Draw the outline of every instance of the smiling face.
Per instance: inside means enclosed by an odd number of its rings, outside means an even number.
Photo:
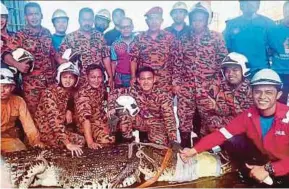
[[[198,12],[192,13],[191,18],[191,24],[190,22],[192,29],[193,27],[194,32],[199,33],[200,33],[206,29],[208,24],[208,14],[204,12],[200,11],[196,11]]]
[[[187,15],[187,11],[183,9],[175,9],[177,10],[173,10],[171,14],[172,20],[173,18],[174,23],[179,24],[183,23]]]
[[[1,15],[1,30],[5,29],[7,24],[8,16],[9,15]]]
[[[70,88],[74,86],[77,80],[77,75],[76,77],[73,73],[69,72],[63,72],[61,75],[61,83],[64,88]]]
[[[276,87],[272,85],[256,85],[258,86],[253,86],[253,98],[255,106],[262,112],[265,112],[267,116],[268,115],[272,115],[275,113],[276,103],[282,94],[282,92],[281,91],[277,91]]]
[[[140,86],[144,92],[150,92],[152,89],[155,82],[155,78],[153,73],[149,71],[144,71],[142,72],[141,72],[137,80]]]
[[[56,32],[59,33],[65,34],[66,31],[68,26],[68,19],[66,18],[55,18],[53,22]]]
[[[90,70],[87,76],[88,83],[91,87],[96,89],[97,88],[101,87],[103,85],[104,77],[102,71],[99,69],[92,69],[94,70]]]
[[[229,84],[230,83],[232,85],[239,85],[242,81],[243,79],[242,70],[241,66],[237,65],[225,65],[227,66],[222,69],[224,69],[225,77]]]
[[[80,14],[79,21],[80,29],[83,31],[87,32],[91,31],[91,30],[93,27],[94,21],[94,17],[93,13],[86,11],[88,12],[82,12],[82,14]]]
[[[146,22],[148,26],[150,31],[155,32],[160,30],[161,28],[162,22],[163,24],[163,19],[161,14],[152,14],[148,16],[146,20]]]

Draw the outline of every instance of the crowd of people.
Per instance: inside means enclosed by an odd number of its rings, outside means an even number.
[[[252,164],[247,166],[250,170],[250,176],[262,182],[268,175],[275,177],[289,175],[289,109],[288,105],[289,81],[289,1],[285,2],[283,8],[284,18],[277,24],[269,18],[257,13],[261,2],[239,0],[242,15],[227,21],[223,34],[208,29],[213,16],[210,6],[204,2],[195,3],[189,10],[185,2],[176,2],[169,13],[174,22],[170,27],[162,29],[163,11],[161,7],[153,7],[144,14],[148,27],[147,31],[134,33],[133,18],[126,17],[123,9],[117,8],[112,13],[113,29],[107,32],[111,19],[110,11],[102,9],[95,14],[91,8],[82,8],[79,12],[79,30],[66,34],[67,26],[71,21],[64,10],[58,9],[52,14],[52,22],[56,32],[52,35],[41,23],[43,17],[40,5],[34,2],[29,2],[25,5],[24,12],[27,24],[24,28],[14,33],[7,30],[7,22],[10,15],[5,5],[1,5],[1,152],[24,150],[29,146],[66,148],[78,156],[82,154],[82,147],[86,146],[96,150],[103,146],[131,142],[135,140],[134,131],[139,131],[139,141],[155,143],[168,146],[177,139],[177,131],[179,129],[182,149],[180,153],[184,161],[189,157],[218,145],[229,151],[233,147],[248,154],[247,142],[252,141],[254,145],[268,160],[261,165]],[[178,111],[179,127],[177,128],[173,107],[176,104]],[[21,136],[20,128],[24,130],[25,137]],[[197,135],[192,144],[193,133]],[[189,23],[184,22],[188,15]]]

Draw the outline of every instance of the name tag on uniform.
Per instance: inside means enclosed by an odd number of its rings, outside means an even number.
[[[286,135],[285,131],[281,131],[279,130],[275,132],[275,135],[284,136]]]

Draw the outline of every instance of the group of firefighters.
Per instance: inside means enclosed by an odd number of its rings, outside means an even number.
[[[286,104],[288,100],[289,86],[289,1],[285,2],[283,7],[284,17],[280,24],[276,24],[270,19],[257,13],[261,1],[239,1],[242,16],[226,21],[226,28],[223,35],[208,28],[213,16],[211,8],[204,2],[197,2],[189,11],[186,4],[182,2],[175,3],[170,13],[174,23],[162,31],[163,13],[162,7],[153,7],[145,14],[148,30],[137,34],[133,32],[133,20],[125,16],[125,10],[118,8],[111,13],[115,29],[105,32],[111,21],[110,12],[103,8],[95,14],[91,8],[82,8],[79,12],[79,30],[66,35],[67,26],[70,21],[65,11],[58,9],[52,14],[52,22],[56,31],[53,35],[40,24],[43,18],[40,5],[34,2],[28,2],[25,6],[24,11],[27,24],[23,29],[14,33],[7,31],[9,12],[5,6],[1,5],[1,152],[25,150],[27,145],[43,147],[63,147],[71,150],[72,154],[81,155],[83,146],[95,149],[108,145],[134,141],[133,131],[138,130],[140,142],[149,142],[165,145],[177,140],[177,130],[180,130],[181,146],[185,148],[179,152],[183,160],[203,151],[224,143],[224,149],[230,144],[241,150],[238,146],[250,141],[264,156],[268,156],[268,161],[261,165],[247,165],[251,176],[261,182],[268,176],[283,176],[289,174],[289,108]],[[174,103],[178,110],[179,128],[177,128],[173,109]],[[194,131],[200,141],[192,145],[191,140]],[[26,135],[23,140],[19,135],[19,124]],[[200,130],[193,128],[197,116],[199,120]],[[189,25],[184,22],[188,15]]]

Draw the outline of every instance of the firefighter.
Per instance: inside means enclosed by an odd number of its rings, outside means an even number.
[[[40,140],[40,136],[38,131],[35,126],[31,116],[24,100],[21,97],[11,94],[15,87],[14,75],[9,69],[5,68],[1,68],[0,71],[1,77],[0,81],[1,87],[1,152],[9,152],[16,151],[25,150],[26,148],[25,144],[19,139],[20,129],[19,131],[15,124],[17,118],[19,118],[22,124],[25,133],[31,146],[35,146],[44,147],[44,144]]]
[[[203,121],[204,124],[200,134],[204,136],[218,129],[227,124],[234,118],[248,108],[253,104],[252,93],[248,76],[250,75],[248,65],[248,61],[246,57],[238,53],[233,52],[228,54],[222,62],[221,66],[224,79],[220,85],[211,86],[212,90],[209,90],[208,98],[203,100],[202,104],[206,105],[198,108],[202,109],[201,112],[206,112]]]
[[[75,113],[77,121],[78,131],[85,136],[86,142],[88,147],[94,149],[100,148],[104,145],[110,144],[114,143],[115,139],[114,136],[109,136],[110,132],[107,123],[107,119],[105,109],[106,93],[104,85],[104,71],[101,66],[95,65],[89,65],[86,70],[87,76],[87,83],[79,88],[74,98],[75,109]]]
[[[75,87],[77,86],[80,74],[78,68],[72,62],[67,62],[60,65],[57,70],[56,80],[57,82],[56,84],[52,85],[43,91],[40,98],[40,101],[35,114],[35,123],[40,132],[41,141],[42,141],[47,145],[54,148],[65,147],[72,152],[72,155],[75,154],[78,156],[82,154],[81,148],[85,143],[84,137],[68,129],[67,124],[69,122],[66,118],[66,113],[70,105],[68,104],[73,96],[75,92]]]
[[[189,33],[190,27],[186,24],[185,19],[187,17],[188,13],[188,9],[186,3],[182,2],[178,2],[174,4],[172,10],[170,11],[170,15],[172,18],[174,22],[170,27],[165,28],[165,30],[170,32],[174,35],[176,39],[180,40],[183,36],[187,36]]]
[[[176,141],[176,124],[173,109],[173,99],[172,94],[165,91],[155,85],[156,80],[155,73],[153,69],[149,67],[143,67],[138,70],[137,75],[137,80],[139,84],[131,87],[127,88],[116,89],[109,94],[108,105],[108,117],[110,118],[114,115],[118,115],[117,108],[117,99],[122,95],[129,96],[135,99],[136,103],[132,103],[131,107],[133,111],[130,111],[130,115],[121,115],[120,117],[119,130],[121,131],[123,138],[127,141],[132,139],[132,130],[135,129],[139,131],[139,136],[141,142],[147,141],[147,137],[149,142],[155,143],[163,145],[169,145],[170,141]],[[138,112],[136,107],[140,110]]]
[[[285,176],[289,174],[289,145],[288,147],[289,139],[289,107],[278,102],[277,101],[282,94],[281,87],[282,89],[282,83],[278,74],[274,71],[270,69],[262,69],[253,76],[251,83],[254,105],[250,108],[239,115],[235,118],[226,126],[201,139],[193,148],[186,148],[180,151],[182,159],[185,161],[190,157],[223,143],[234,136],[244,133],[252,140],[256,147],[261,152],[263,156],[261,159],[269,159],[266,163],[260,165],[252,164],[246,164],[246,166],[250,171],[249,175],[257,180],[257,181],[262,182],[269,176],[273,177]],[[244,151],[243,153],[247,154],[254,153],[253,151]]]
[[[221,69],[221,63],[227,54],[227,50],[222,35],[214,31],[209,30],[208,25],[211,21],[212,17],[212,10],[203,2],[199,2],[193,5],[189,13],[189,19],[191,27],[192,28],[190,34],[186,40],[181,40],[181,43],[176,61],[174,61],[173,72],[173,90],[178,98],[178,117],[180,121],[180,125],[179,127],[182,146],[191,147],[191,134],[195,129],[193,126],[193,121],[195,114],[197,108],[201,118],[205,116],[205,112],[201,112],[204,105],[201,103],[203,99],[207,99],[209,91],[211,85],[219,85],[221,80],[221,75],[219,70]]]
[[[60,9],[56,9],[58,10],[55,10],[52,16],[52,22],[55,29],[55,34],[52,35],[52,42],[54,47],[56,51],[59,51],[60,46],[63,40],[66,35],[66,33],[68,25],[69,18],[64,10]]]
[[[96,30],[103,34],[104,34],[105,30],[108,28],[111,21],[111,19],[110,12],[106,9],[102,9],[98,11],[95,15],[95,22],[94,20],[95,30]]]

